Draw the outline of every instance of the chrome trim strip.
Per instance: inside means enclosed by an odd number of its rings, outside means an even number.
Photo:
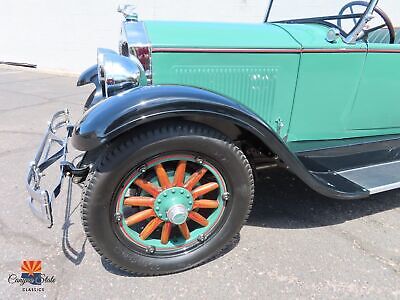
[[[282,48],[278,49],[268,48],[270,49],[261,48],[257,49],[253,48],[244,48],[240,49],[236,48],[172,48],[154,47],[152,50],[153,53],[273,53],[334,53],[366,53],[368,48],[362,49],[348,49],[344,48],[332,49],[331,48],[325,49],[286,49]]]
[[[352,49],[340,48],[334,49],[330,48],[324,49],[282,49],[266,49],[244,48],[240,49],[236,48],[174,48],[160,47],[156,47],[152,49],[152,53],[270,53],[274,54],[275,53],[368,53],[400,53],[400,49],[366,49],[368,48]]]
[[[375,194],[400,188],[400,182],[396,182],[398,183],[394,183],[369,189],[370,195]]]
[[[181,53],[187,52],[192,53],[299,53],[302,51],[299,49],[248,49],[244,48],[242,49],[232,48],[234,49],[228,48],[153,48],[152,51],[154,53],[164,52]]]
[[[351,172],[364,170],[378,167],[383,166],[385,166],[393,164],[398,164],[400,161],[393,161],[389,162],[373,165],[366,166],[353,169],[346,170],[338,172],[337,173],[337,174],[342,175]]]

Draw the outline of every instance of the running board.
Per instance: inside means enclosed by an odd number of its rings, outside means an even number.
[[[347,179],[368,190],[370,194],[374,194],[395,189],[400,188],[400,160],[396,161],[352,169],[341,171],[335,173]]]

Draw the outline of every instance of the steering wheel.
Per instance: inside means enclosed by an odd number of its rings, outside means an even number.
[[[389,34],[390,40],[389,44],[394,44],[395,42],[396,37],[396,33],[392,22],[388,15],[381,9],[379,7],[375,7],[374,12],[376,12],[383,20],[384,22],[385,23],[363,31],[365,32],[358,38],[360,39],[364,38],[366,36],[370,33],[374,31],[378,30],[382,28],[387,27]],[[339,16],[343,16],[345,11],[348,9],[350,9],[351,14],[354,14],[354,7],[357,6],[362,6],[367,7],[369,6],[369,2],[363,1],[354,1],[347,4],[340,10],[339,15]],[[338,19],[338,27],[342,28],[342,19]],[[353,18],[353,21],[355,25],[358,23],[358,18]]]

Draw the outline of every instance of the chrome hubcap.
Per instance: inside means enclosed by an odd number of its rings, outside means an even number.
[[[175,204],[177,205],[174,205],[168,209],[167,214],[168,220],[172,223],[178,225],[182,224],[187,221],[186,220],[188,216],[188,212],[186,207],[184,205],[180,204]]]

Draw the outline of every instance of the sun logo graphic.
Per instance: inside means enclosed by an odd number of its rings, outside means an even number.
[[[41,277],[42,265],[41,267],[42,262],[39,260],[23,260],[21,264],[21,278],[25,279],[30,283],[34,285],[41,285]]]

